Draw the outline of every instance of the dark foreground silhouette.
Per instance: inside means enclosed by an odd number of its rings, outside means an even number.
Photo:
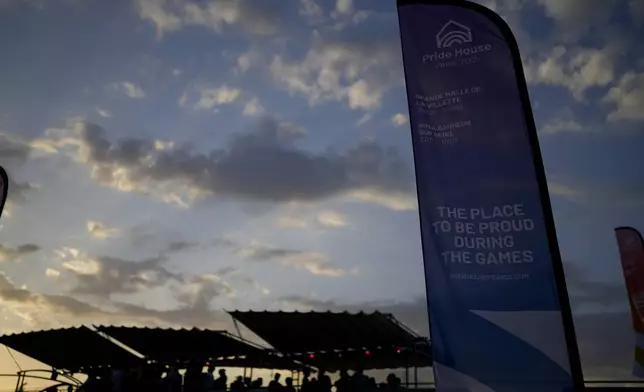
[[[216,368],[210,364],[205,371],[198,365],[188,366],[183,376],[175,365],[168,368],[158,367],[152,367],[133,369],[118,369],[97,371],[89,374],[86,383],[77,390],[84,392],[208,392],[222,391],[241,392],[257,391],[280,392],[333,392],[361,392],[381,390],[401,390],[401,380],[393,374],[389,374],[385,381],[378,384],[375,378],[364,375],[360,369],[353,371],[351,375],[345,370],[341,371],[339,379],[333,384],[330,377],[322,370],[318,372],[317,377],[312,377],[309,371],[305,369],[300,385],[295,386],[293,378],[287,377],[282,385],[281,376],[278,372],[268,384],[264,386],[264,381],[261,377],[254,380],[240,376],[229,384],[225,369],[220,369],[216,378],[214,374]]]

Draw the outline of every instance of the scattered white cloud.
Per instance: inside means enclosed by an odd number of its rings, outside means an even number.
[[[265,61],[265,55],[261,49],[256,48],[252,48],[245,52],[238,55],[236,59],[236,64],[233,70],[234,74],[239,75],[246,73],[250,68],[254,66],[259,64],[263,66]]]
[[[336,211],[331,210],[327,210],[321,212],[317,214],[317,219],[318,223],[325,227],[333,228],[337,228],[346,227],[348,224],[346,217],[342,214]]]
[[[183,72],[182,70],[178,69],[174,69],[172,72],[173,75],[176,76],[180,76]]]
[[[405,125],[409,122],[408,116],[402,113],[398,113],[393,116],[392,115],[391,121],[395,126],[400,127]]]
[[[550,180],[548,183],[548,190],[551,195],[557,196],[573,200],[579,200],[584,197],[584,193],[580,190],[570,185],[560,181]]]
[[[294,212],[278,217],[277,226],[281,228],[298,229],[313,229],[336,228],[340,228],[349,226],[347,217],[343,214],[334,210],[310,211],[311,208],[307,206],[302,209],[305,210],[298,213]]]
[[[372,113],[366,113],[356,122],[356,126],[359,127],[364,125],[371,121],[373,117]]]
[[[284,266],[304,270],[314,275],[334,277],[341,277],[346,275],[347,271],[341,268],[335,267],[331,264],[325,254],[317,252],[306,252],[275,248],[266,246],[257,245],[246,248],[239,250],[238,254],[246,258],[254,260],[264,260],[268,261],[273,260]]]
[[[157,38],[162,38],[164,32],[169,32],[181,29],[183,22],[180,17],[179,17],[167,9],[169,1],[163,0],[138,0],[139,12],[142,19],[146,19],[150,21],[155,25],[157,32]]]
[[[0,302],[2,306],[3,316],[8,315],[18,318],[19,322],[13,325],[7,325],[6,318],[3,318],[3,333],[16,332],[24,332],[25,328],[32,330],[65,327],[71,323],[82,324],[124,324],[140,326],[162,326],[214,328],[225,330],[232,328],[228,315],[202,306],[210,302],[209,297],[218,292],[206,283],[202,290],[193,288],[193,296],[177,294],[177,300],[185,300],[179,307],[160,310],[143,306],[114,301],[104,307],[66,295],[54,294],[42,294],[30,291],[24,287],[18,287],[8,278],[4,272],[0,272]]]
[[[601,27],[609,22],[611,17],[619,5],[623,3],[622,0],[537,0],[544,8],[547,15],[556,21],[559,32],[558,37],[566,39],[575,39],[595,27]]]
[[[184,282],[183,276],[171,272],[163,266],[167,258],[161,256],[137,261],[126,260],[116,257],[93,255],[75,248],[67,247],[56,251],[57,258],[62,266],[74,276],[76,285],[71,292],[78,294],[83,294],[106,298],[114,294],[132,294],[163,286],[171,282]]]
[[[348,14],[352,12],[353,10],[353,0],[336,0],[336,4],[335,11],[341,14]]]
[[[307,219],[303,217],[296,216],[290,215],[289,215],[278,218],[278,227],[283,228],[293,228],[304,229],[309,227],[309,223]]]
[[[88,221],[86,225],[88,233],[94,238],[103,239],[111,237],[115,237],[120,234],[120,230],[115,228],[109,228],[104,224],[100,222],[94,221]]]
[[[184,92],[178,100],[177,102],[179,106],[184,107],[186,106],[188,100],[188,96],[187,93]]]
[[[311,106],[331,100],[347,102],[350,108],[363,110],[379,108],[384,92],[403,82],[397,70],[400,68],[399,43],[391,40],[373,37],[369,40],[335,41],[323,38],[320,34],[314,33],[311,47],[302,61],[290,61],[280,55],[274,56],[270,64],[270,71],[275,81],[293,95],[300,94],[305,96]]]
[[[101,116],[105,118],[110,118],[112,117],[111,113],[106,110],[100,108],[96,108],[97,113]]]
[[[256,116],[265,114],[266,112],[265,108],[260,103],[258,98],[255,97],[248,101],[247,101],[243,109],[243,115],[248,116]]]
[[[631,71],[622,76],[615,86],[611,88],[603,99],[604,102],[612,104],[616,107],[608,116],[608,121],[619,121],[623,120],[634,121],[639,121],[644,120],[644,72],[638,73]]]
[[[45,272],[46,277],[57,278],[62,274],[58,270],[50,268],[47,268]]]
[[[252,261],[275,261],[284,266],[305,270],[314,275],[318,275],[332,277],[342,277],[353,271],[348,271],[333,265],[325,254],[318,252],[311,252],[280,248],[255,242],[247,246],[238,250],[237,254]]]
[[[232,297],[236,295],[235,289],[219,275],[215,274],[205,274],[192,278],[182,285],[176,295],[177,300],[185,306],[195,309],[210,309],[211,304],[214,299],[221,296]]]
[[[251,62],[250,58],[245,55],[240,55],[237,60],[236,72],[240,73],[244,73],[250,68],[252,63]]]
[[[203,88],[200,92],[200,97],[195,106],[195,110],[212,110],[222,105],[229,104],[237,100],[241,95],[242,91],[237,88],[232,88],[225,85],[217,88]]]
[[[568,89],[576,100],[583,100],[585,92],[590,88],[606,86],[614,80],[614,64],[611,49],[577,48],[569,51],[563,46],[557,46],[544,58],[538,61],[528,62],[526,72],[529,82],[562,86]]]
[[[556,118],[543,126],[540,131],[545,134],[551,134],[563,132],[579,132],[584,131],[584,127],[581,126],[577,121],[570,119]]]
[[[17,247],[12,247],[0,244],[0,263],[5,262],[9,262],[16,263],[21,261],[24,256],[35,253],[41,249],[39,245],[33,244],[27,244],[21,245]]]
[[[91,259],[85,260],[78,259],[74,259],[63,263],[63,267],[68,270],[76,273],[79,275],[95,275],[99,273],[100,269],[100,264],[96,261]]]
[[[382,205],[394,211],[404,211],[415,210],[418,208],[417,203],[417,198],[415,193],[407,192],[382,192],[377,189],[368,188],[356,190],[351,192],[349,196],[358,201]]]
[[[135,99],[140,99],[145,97],[146,95],[142,88],[130,82],[126,81],[113,84],[115,89],[116,89],[130,98]]]
[[[139,14],[142,19],[150,21],[156,28],[157,38],[161,39],[165,33],[173,32],[179,30],[185,26],[198,26],[207,28],[217,33],[222,33],[225,26],[239,26],[250,33],[262,35],[275,33],[279,28],[279,19],[272,8],[266,5],[254,2],[209,0],[198,2],[185,2],[169,0],[137,0],[139,7]]]
[[[323,16],[323,11],[321,7],[313,0],[299,0],[299,14],[311,20],[320,20]]]
[[[49,129],[37,144],[48,153],[64,153],[79,163],[89,166],[90,177],[99,184],[126,192],[136,192],[152,196],[164,202],[186,207],[207,197],[233,198],[238,201],[279,203],[298,202],[311,202],[334,197],[352,196],[358,200],[385,205],[396,210],[410,209],[409,198],[415,200],[413,174],[394,147],[385,148],[372,141],[364,141],[341,152],[327,151],[315,153],[298,148],[295,143],[307,134],[306,130],[292,123],[280,122],[270,118],[262,118],[255,132],[240,134],[233,138],[227,148],[204,154],[196,153],[188,147],[169,144],[160,149],[158,141],[128,138],[111,142],[102,128],[93,124],[78,122],[69,125],[69,129]]]
[[[625,182],[616,182],[609,184],[597,184],[585,185],[568,181],[562,181],[558,179],[548,181],[548,185],[551,195],[555,195],[572,201],[590,206],[598,206],[603,208],[609,205],[618,204],[621,206],[638,206],[640,207],[644,205],[644,192],[639,183]]]
[[[288,255],[280,258],[280,263],[284,265],[299,269],[305,270],[314,275],[318,275],[330,277],[342,277],[348,274],[354,274],[358,272],[357,268],[350,271],[337,267],[335,267],[329,262],[328,258],[325,254],[316,252],[304,252],[304,253]]]
[[[154,149],[158,151],[162,151],[169,150],[173,149],[176,145],[176,143],[172,141],[155,140],[154,143]]]
[[[347,92],[348,96],[349,107],[355,109],[371,109],[378,108],[382,99],[383,92],[380,86],[370,84],[364,80],[361,79],[350,85]]]

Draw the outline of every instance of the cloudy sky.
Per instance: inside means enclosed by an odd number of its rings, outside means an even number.
[[[11,189],[0,232],[0,334],[86,323],[127,324],[227,328],[231,324],[221,309],[378,310],[391,312],[418,331],[427,334],[423,275],[407,106],[394,1],[354,0],[131,0],[5,0],[0,3],[0,38],[3,51],[0,75],[0,163],[10,173]],[[631,367],[632,339],[613,228],[624,224],[644,229],[644,132],[644,62],[641,39],[644,34],[644,0],[487,0],[481,2],[500,13],[512,27],[519,40],[539,132],[587,377],[627,377]],[[16,371],[4,348],[0,354],[0,373]]]

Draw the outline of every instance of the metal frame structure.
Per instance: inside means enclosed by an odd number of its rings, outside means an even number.
[[[77,389],[83,384],[82,382],[71,374],[53,369],[48,370],[46,369],[30,369],[26,370],[21,370],[14,374],[0,374],[0,377],[17,377],[15,391],[18,392],[24,391],[27,379],[32,379],[52,381],[59,382],[53,386],[59,387],[62,386],[71,386]],[[48,376],[33,375],[29,373],[41,373],[50,374]],[[59,378],[65,379],[63,381]]]

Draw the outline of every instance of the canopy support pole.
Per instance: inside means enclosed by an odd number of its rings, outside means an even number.
[[[18,376],[17,380],[16,387],[15,391],[17,392],[22,390],[21,382],[23,377],[22,372],[18,372]]]
[[[407,366],[405,366],[405,388],[409,389],[409,367]]]

